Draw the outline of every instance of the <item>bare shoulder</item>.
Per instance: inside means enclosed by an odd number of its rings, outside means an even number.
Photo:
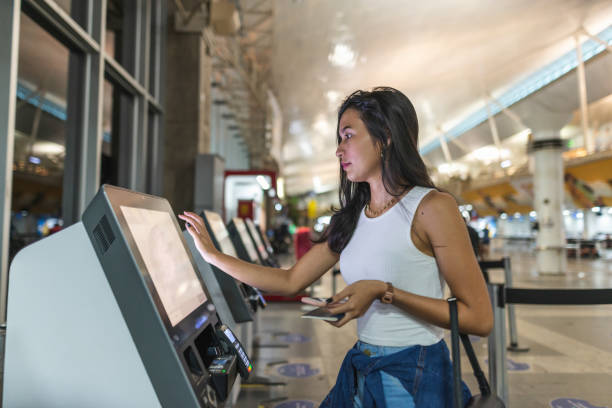
[[[454,197],[449,193],[433,190],[424,197],[418,207],[418,215],[426,217],[438,217],[444,214],[453,214],[458,213],[457,203]]]
[[[414,219],[416,224],[416,229],[431,240],[435,238],[439,239],[457,229],[464,228],[463,221],[459,212],[456,200],[451,194],[434,190],[424,197],[419,205]]]

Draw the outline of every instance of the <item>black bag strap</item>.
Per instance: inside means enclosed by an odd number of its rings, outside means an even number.
[[[451,327],[451,340],[452,348],[454,387],[455,400],[458,407],[461,407],[461,399],[461,382],[460,359],[460,353],[459,338],[460,338],[472,367],[474,375],[477,379],[481,395],[485,396],[491,394],[491,390],[485,375],[480,366],[468,335],[459,333],[458,322],[458,316],[456,298],[453,297],[448,299],[450,313]]]
[[[456,298],[453,297],[448,299],[450,314],[451,336],[451,344],[453,368],[453,391],[455,408],[463,408],[463,402],[461,382],[461,365],[460,354],[458,321],[456,301]]]

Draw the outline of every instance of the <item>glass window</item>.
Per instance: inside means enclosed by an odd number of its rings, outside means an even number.
[[[133,15],[130,3],[122,0],[107,0],[105,43],[105,51],[107,55],[114,59],[127,70],[130,74],[134,74],[133,62],[129,61],[132,53],[129,46],[131,38],[133,41],[133,34],[129,30],[133,28],[134,22],[129,17]]]
[[[149,92],[154,98],[159,99],[159,93],[160,57],[160,53],[162,30],[162,7],[159,0],[151,0],[150,27],[150,41],[149,72],[149,82],[148,86]]]
[[[70,53],[68,49],[45,31],[22,12],[20,26],[17,103],[15,122],[15,137],[11,210],[11,234],[9,247],[10,259],[22,247],[60,229],[62,225],[62,194],[66,137],[66,97],[68,86],[68,64]]]
[[[120,87],[108,80],[105,80],[104,87],[103,110],[103,140],[101,156],[101,184],[109,184],[129,188],[129,181],[132,131],[134,125],[133,120],[134,98]]]
[[[114,88],[112,83],[106,80],[104,84],[103,113],[103,137],[101,159],[101,171],[100,184],[106,184],[117,185],[117,163],[116,159],[117,153],[113,154],[112,136],[113,126],[113,94]]]

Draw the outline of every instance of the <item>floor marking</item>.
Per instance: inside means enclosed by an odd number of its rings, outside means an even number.
[[[544,346],[572,359],[572,365],[581,366],[585,364],[590,368],[586,372],[581,369],[573,372],[612,373],[612,353],[606,351],[591,345],[572,338],[536,324],[532,324],[524,320],[517,319],[518,331],[521,338],[525,338],[533,342]],[[548,356],[535,356],[539,362],[546,362]],[[549,369],[545,367],[546,371],[551,372],[556,372]],[[559,359],[559,356],[554,356],[555,359]],[[522,360],[527,360],[527,358],[522,358]],[[563,372],[569,372],[564,369]]]

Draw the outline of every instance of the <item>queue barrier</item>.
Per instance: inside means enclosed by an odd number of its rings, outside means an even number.
[[[508,287],[503,284],[493,284],[489,283],[488,288],[494,312],[494,325],[493,330],[488,339],[489,376],[491,386],[502,399],[506,405],[509,406],[507,376],[507,364],[505,343],[506,329],[506,315],[504,309],[508,306],[519,304],[532,305],[599,305],[612,304],[612,289],[533,289]]]
[[[486,283],[490,284],[489,269],[503,269],[504,271],[505,286],[512,287],[512,280],[511,263],[509,257],[503,257],[502,259],[493,261],[492,260],[478,261]],[[510,340],[510,343],[507,349],[514,352],[529,352],[529,347],[521,347],[518,342],[518,334],[516,326],[515,312],[513,305],[508,305],[507,309]]]

